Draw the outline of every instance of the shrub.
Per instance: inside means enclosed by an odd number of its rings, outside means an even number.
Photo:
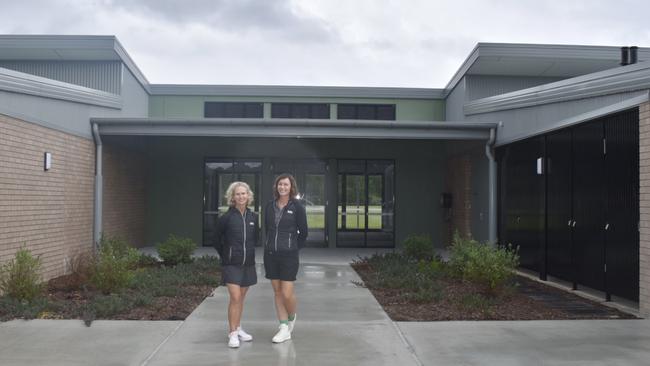
[[[462,238],[456,231],[453,241],[450,254],[450,264],[456,274],[467,280],[477,284],[486,286],[490,291],[501,290],[509,283],[519,262],[519,258],[517,252],[509,247],[505,248],[494,246],[487,243],[480,243],[470,238]]]
[[[483,313],[489,312],[490,308],[496,304],[494,300],[484,296],[480,294],[465,294],[460,300],[459,305],[463,308],[469,311],[477,311]]]
[[[375,254],[370,257],[363,258],[355,264],[368,264],[372,269],[371,275],[366,280],[366,286],[373,288],[378,288],[401,289],[410,292],[407,296],[412,299],[419,302],[428,301],[432,299],[439,298],[438,294],[440,291],[437,284],[437,279],[443,272],[443,264],[437,259],[430,261],[422,261],[415,263],[409,258],[404,255],[396,253],[386,253],[382,254]]]
[[[90,280],[93,285],[105,294],[116,292],[121,290],[128,286],[132,280],[134,275],[133,270],[139,261],[140,254],[136,249],[129,246],[125,241],[115,238],[102,238],[99,249],[94,261]]]
[[[98,296],[93,299],[90,305],[92,311],[97,318],[102,318],[109,317],[113,315],[117,314],[129,309],[131,304],[127,298],[120,296],[116,294],[111,294],[104,296]]]
[[[42,314],[48,310],[52,309],[56,310],[54,305],[49,302],[47,298],[43,297],[37,297],[28,302],[19,300],[8,296],[0,297],[0,321],[4,321],[16,318],[29,319],[38,318],[40,314]]]
[[[8,296],[20,301],[31,301],[38,297],[42,292],[43,286],[39,273],[41,263],[40,258],[33,256],[29,250],[23,248],[17,251],[14,258],[0,268],[0,288],[1,292]]]
[[[158,254],[165,264],[174,265],[181,263],[188,263],[192,262],[191,256],[196,248],[196,244],[191,239],[187,238],[177,237],[171,233],[167,240],[157,245],[157,250]]]
[[[404,251],[405,255],[412,259],[419,260],[428,260],[432,259],[434,255],[434,251],[432,241],[430,237],[425,235],[409,235],[403,243]]]
[[[76,276],[79,282],[84,283],[88,282],[93,272],[94,262],[94,258],[91,252],[80,252],[79,253],[72,255],[69,264],[69,269],[71,274]]]

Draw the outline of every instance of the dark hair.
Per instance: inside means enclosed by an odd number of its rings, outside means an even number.
[[[299,192],[295,178],[290,174],[287,173],[281,174],[275,179],[273,187],[273,194],[276,200],[277,199],[279,198],[278,190],[277,189],[279,181],[285,179],[289,179],[291,187],[290,188],[289,198],[291,199],[295,199]]]

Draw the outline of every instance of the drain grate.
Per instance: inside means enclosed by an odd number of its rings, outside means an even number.
[[[617,312],[604,306],[597,304],[585,299],[580,298],[575,295],[550,288],[541,284],[535,283],[527,279],[525,280],[519,279],[519,292],[534,300],[539,301],[550,308],[564,312],[575,318],[619,318]]]

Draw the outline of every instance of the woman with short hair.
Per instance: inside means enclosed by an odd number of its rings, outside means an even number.
[[[222,271],[222,283],[227,287],[229,295],[228,318],[229,325],[228,346],[234,348],[240,347],[240,341],[252,341],[252,336],[244,331],[241,327],[241,322],[244,300],[249,287],[257,283],[257,277],[255,265],[255,247],[259,230],[258,216],[247,207],[253,202],[254,195],[247,183],[243,182],[233,182],[227,189],[225,197],[229,205],[229,210],[218,219],[216,233],[217,238],[215,247],[220,255]]]
[[[299,266],[299,249],[304,247],[308,232],[306,213],[305,209],[298,199],[299,195],[295,178],[289,174],[281,174],[275,180],[273,188],[274,200],[267,203],[263,213],[266,231],[266,236],[264,252],[264,265],[266,278],[271,280],[275,298],[275,304],[277,316],[280,323],[278,333],[271,339],[275,343],[280,343],[290,339],[296,320],[296,308],[297,302],[294,290],[294,284]]]

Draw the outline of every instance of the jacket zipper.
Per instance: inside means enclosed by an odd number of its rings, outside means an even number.
[[[279,220],[277,220],[276,228],[275,241],[275,251],[278,252],[278,242],[277,244],[278,239],[279,225],[280,222],[284,211],[286,207],[286,204],[285,206],[281,211]],[[278,204],[276,203],[274,202],[274,204]],[[288,203],[287,204],[288,206]]]
[[[244,253],[243,257],[242,266],[245,264],[246,258],[246,234],[247,228],[246,224],[245,215],[246,211],[240,216],[242,216],[243,226],[243,253]]]
[[[230,247],[229,250],[229,262],[231,262],[232,258],[232,247]]]
[[[291,243],[292,233],[289,233],[289,243],[288,248],[290,249],[291,247]]]

